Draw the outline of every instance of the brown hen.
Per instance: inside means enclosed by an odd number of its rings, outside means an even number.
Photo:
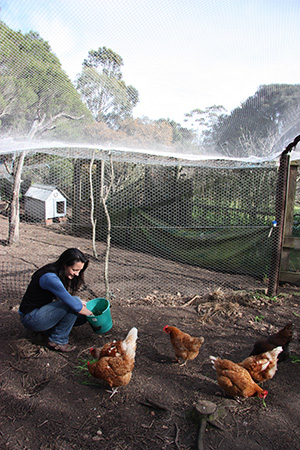
[[[122,344],[123,340],[114,340],[111,342],[107,343],[101,348],[91,348],[90,351],[91,354],[94,358],[99,360],[101,357],[108,356],[119,356],[124,353],[123,347]]]
[[[253,349],[250,355],[258,355],[265,352],[269,351],[277,347],[282,346],[282,351],[278,357],[278,362],[281,362],[285,360],[289,357],[289,344],[292,340],[293,336],[293,326],[292,322],[289,322],[281,329],[276,333],[269,336],[265,338],[260,339],[255,342]]]
[[[268,392],[260,387],[252,378],[249,372],[243,367],[231,361],[226,359],[221,359],[210,355],[210,359],[217,373],[217,380],[218,384],[225,392],[228,396],[233,397],[242,397],[246,398],[254,396],[257,396],[264,399],[267,396]]]
[[[273,378],[277,370],[277,366],[278,356],[282,351],[282,347],[279,346],[272,350],[258,355],[253,355],[248,357],[238,364],[245,368],[250,374],[253,380],[258,383],[268,380]]]
[[[193,337],[186,333],[173,326],[166,325],[163,329],[163,331],[170,335],[170,340],[175,352],[176,357],[176,361],[182,365],[186,365],[187,361],[195,359],[198,355],[201,347],[204,341],[204,337]],[[181,359],[184,363],[180,363]]]
[[[92,376],[105,381],[112,389],[112,396],[117,391],[118,387],[125,386],[130,382],[135,362],[136,345],[137,335],[137,328],[134,327],[130,330],[125,339],[121,342],[120,353],[115,353],[111,356],[102,356],[100,351],[99,360],[91,364],[88,361],[88,369]]]

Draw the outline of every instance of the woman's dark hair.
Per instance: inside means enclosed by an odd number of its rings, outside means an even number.
[[[55,262],[47,265],[43,267],[43,269],[48,268],[53,270],[58,275],[65,287],[72,295],[75,294],[84,283],[84,273],[89,264],[89,260],[87,258],[79,249],[75,248],[70,248],[65,250]],[[65,276],[65,267],[73,266],[76,262],[80,262],[84,263],[84,265],[78,276],[76,276],[71,280]]]
[[[69,248],[62,253],[58,259],[54,264],[59,270],[58,275],[61,280],[65,286],[70,292],[72,294],[76,293],[79,289],[84,283],[84,273],[89,263],[88,259],[85,256],[79,249],[75,248]],[[71,280],[65,276],[65,267],[72,266],[77,262],[81,262],[85,264],[84,265],[78,276],[75,277]]]

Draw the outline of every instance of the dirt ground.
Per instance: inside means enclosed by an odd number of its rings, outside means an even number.
[[[130,450],[196,450],[200,421],[196,407],[204,401],[211,401],[217,406],[216,412],[207,425],[203,441],[203,449],[293,450],[300,449],[299,435],[300,431],[300,310],[299,306],[300,288],[293,286],[281,286],[278,295],[271,299],[264,295],[263,286],[252,279],[222,275],[222,283],[218,284],[218,276],[196,268],[121,249],[112,249],[110,271],[114,296],[111,300],[112,329],[104,335],[97,335],[88,324],[73,329],[70,336],[71,343],[77,345],[77,350],[68,354],[61,354],[47,349],[41,335],[29,333],[20,323],[17,311],[21,296],[32,272],[38,267],[56,258],[65,248],[77,246],[88,255],[92,254],[90,241],[71,237],[37,225],[20,223],[20,245],[11,248],[6,245],[7,219],[0,215],[0,247],[2,286],[0,310],[2,317],[0,331],[1,340],[0,357],[1,390],[0,415],[0,448],[12,450],[69,450],[73,449]],[[258,397],[241,401],[226,397],[216,382],[216,376],[209,359],[210,354],[238,362],[248,355],[256,339],[277,331],[289,321],[294,323],[294,338],[290,346],[290,359],[279,364],[275,377],[263,384],[269,392],[264,404]],[[131,382],[111,397],[104,383],[90,377],[86,368],[90,346],[100,346],[113,339],[122,339],[133,325],[138,328],[136,361]],[[176,365],[169,337],[162,330],[165,324],[174,325],[195,336],[204,336],[205,341],[197,358],[183,366]],[[92,258],[86,279],[87,287],[82,293],[82,299],[103,296],[103,279],[98,261]],[[101,258],[104,253],[104,246],[99,244]],[[156,268],[155,272],[148,270],[149,266]],[[175,284],[180,281],[180,293]]]

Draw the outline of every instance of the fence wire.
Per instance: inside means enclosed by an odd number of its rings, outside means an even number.
[[[110,239],[109,272],[111,292],[122,297],[145,295],[153,290],[175,292],[190,295],[202,293],[219,286],[229,286],[233,289],[243,288],[240,276],[252,279],[255,286],[264,287],[264,281],[269,275],[272,240],[272,222],[275,218],[275,200],[278,169],[274,161],[255,164],[227,161],[203,161],[197,165],[183,160],[167,158],[141,158],[129,153],[126,160],[123,154],[88,151],[58,153],[48,150],[32,151],[26,154],[22,174],[20,205],[21,226],[30,225],[36,227],[45,237],[45,243],[40,243],[40,253],[43,245],[47,245],[47,234],[54,233],[63,240],[68,237],[69,246],[77,246],[79,240],[94,261],[97,273],[103,273],[108,232]],[[10,204],[13,188],[12,179],[6,169],[17,163],[18,155],[6,154],[2,158],[0,183],[2,204]],[[23,271],[14,264],[9,271],[8,263],[1,268],[5,295],[12,290],[18,297],[24,288]],[[137,292],[129,284],[135,285],[140,276],[141,284],[147,277],[147,287]],[[95,294],[103,289],[103,276],[99,276],[98,285],[94,280],[92,289]],[[9,278],[10,272],[18,277],[20,289],[13,288],[13,282]],[[9,207],[2,211],[2,216],[8,219]],[[188,281],[192,277],[193,289],[187,289]],[[158,275],[164,279],[164,287],[158,281]]]

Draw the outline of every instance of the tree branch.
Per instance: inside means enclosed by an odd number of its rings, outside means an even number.
[[[0,118],[6,116],[4,115],[8,114],[8,111],[11,105],[16,99],[15,97],[11,97],[13,98],[9,99],[8,103],[4,109],[0,114]]]
[[[32,139],[37,132],[43,133],[48,130],[55,128],[54,122],[58,119],[62,117],[72,120],[80,120],[84,118],[84,115],[78,117],[74,116],[72,116],[64,112],[61,112],[56,115],[49,120],[44,124],[44,122],[46,118],[46,114],[44,114],[40,122],[38,122],[38,119],[35,119],[33,123],[32,127],[28,135],[28,139]]]

